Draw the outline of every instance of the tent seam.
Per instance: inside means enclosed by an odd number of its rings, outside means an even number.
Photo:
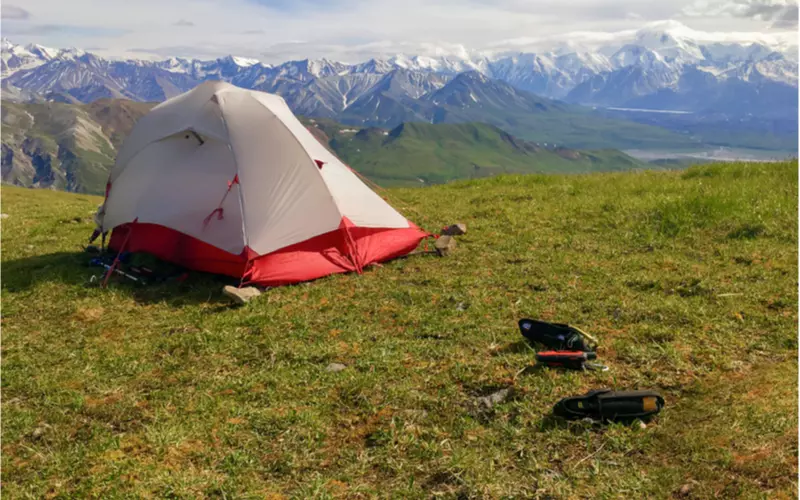
[[[250,245],[246,222],[245,203],[238,163],[234,149],[231,144],[230,138],[230,134],[225,117],[225,112],[218,96],[219,91],[212,94],[212,98],[216,97],[216,103],[220,110],[220,116],[227,136],[226,143],[232,156],[235,169],[235,175],[239,179],[238,188],[237,188],[242,221],[242,231],[245,247],[243,250],[247,255],[247,261],[243,275],[247,272],[247,266],[250,260],[249,255]]]

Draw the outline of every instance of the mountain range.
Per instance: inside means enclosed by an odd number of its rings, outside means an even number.
[[[479,121],[491,124],[522,138],[572,147],[687,147],[710,143],[794,149],[797,143],[797,106],[798,62],[796,46],[698,40],[683,26],[673,22],[645,27],[627,39],[585,50],[561,49],[550,52],[429,57],[400,55],[352,64],[323,59],[292,61],[273,66],[250,58],[230,56],[208,61],[175,57],[159,61],[106,59],[77,49],[52,49],[36,45],[18,46],[5,39],[2,43],[3,98],[26,102],[50,100],[85,104],[101,98],[125,98],[141,102],[160,101],[185,91],[207,79],[221,79],[242,87],[282,94],[296,114],[331,119],[358,126],[394,127],[406,122],[455,123]],[[632,110],[672,111],[691,116],[654,116]],[[736,132],[719,135],[720,128]]]

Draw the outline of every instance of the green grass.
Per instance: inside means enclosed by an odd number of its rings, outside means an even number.
[[[670,498],[687,484],[696,498],[795,498],[797,485],[797,163],[776,164],[714,164],[683,171],[554,176],[503,176],[427,188],[390,190],[386,195],[413,220],[432,231],[454,221],[466,221],[469,231],[448,258],[420,255],[371,268],[362,275],[339,275],[303,285],[273,289],[243,308],[228,307],[214,278],[195,276],[185,283],[138,289],[117,280],[106,290],[82,286],[93,272],[80,248],[90,229],[97,197],[3,187],[3,221],[2,491],[10,498],[75,497],[274,498],[392,497],[501,498]],[[563,397],[603,386],[625,389],[657,389],[667,398],[665,411],[648,427],[563,425],[549,417],[553,404]],[[532,351],[521,342],[515,321],[524,316],[570,322],[600,338],[600,359],[612,368],[607,373],[522,369],[534,363]],[[513,387],[515,396],[487,414],[476,414],[470,401],[499,387]],[[348,365],[340,374],[324,371],[331,361]]]

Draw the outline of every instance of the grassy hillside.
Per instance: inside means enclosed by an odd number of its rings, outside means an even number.
[[[302,285],[272,289],[244,308],[229,308],[213,278],[194,275],[186,282],[138,289],[116,280],[107,291],[83,286],[93,272],[79,247],[92,229],[91,216],[97,197],[3,187],[3,252],[2,465],[4,494],[10,497],[132,497],[317,498],[374,496],[472,498],[667,498],[686,490],[696,498],[792,498],[797,492],[797,163],[776,164],[714,164],[683,171],[563,176],[504,176],[420,189],[395,189],[384,193],[414,221],[432,230],[454,221],[466,221],[469,231],[449,258],[420,255],[366,270],[363,275],[341,275]],[[559,423],[548,416],[556,400],[599,387],[660,390],[668,404],[647,428]],[[532,368],[534,354],[521,340],[515,322],[522,316],[569,322],[597,335],[608,372],[569,372]],[[506,387],[514,388],[514,397],[488,412],[475,412],[473,398]],[[331,361],[348,365],[341,373],[324,371]]]
[[[122,100],[102,99],[86,105],[81,105],[52,102],[22,104],[2,101],[2,182],[18,185],[58,189],[81,192],[102,193],[108,176],[108,171],[113,164],[119,147],[136,121],[151,108],[152,104]]]
[[[458,179],[475,178],[507,173],[567,173],[622,170],[646,168],[646,164],[615,150],[591,151],[579,151],[565,148],[549,149],[514,137],[493,126],[477,123],[436,125],[421,123],[405,123],[390,131],[375,128],[363,129],[355,133],[338,131],[330,140],[331,149],[347,163],[379,184],[388,186],[402,184],[414,185],[442,183]]]

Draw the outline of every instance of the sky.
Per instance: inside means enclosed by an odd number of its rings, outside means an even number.
[[[208,58],[232,55],[255,58],[270,64],[288,60],[321,57],[348,62],[359,62],[374,57],[401,53],[433,56],[487,51],[542,50],[575,40],[587,45],[658,21],[672,20],[699,31],[716,33],[711,37],[750,40],[773,38],[797,40],[798,0],[567,0],[559,2],[536,0],[119,0],[2,0],[0,34],[15,43],[36,43],[51,47],[78,47],[107,57],[163,59],[170,56]]]

